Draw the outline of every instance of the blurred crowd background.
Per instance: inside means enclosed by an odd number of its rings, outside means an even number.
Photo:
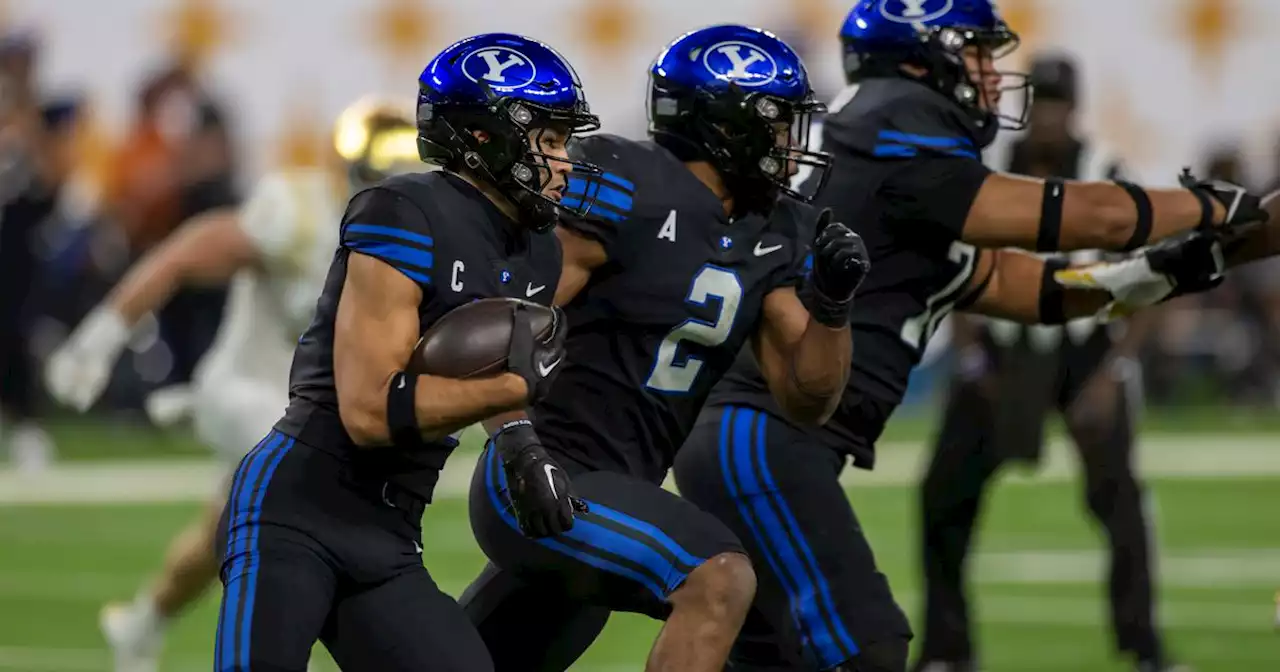
[[[49,439],[39,428],[65,412],[52,408],[41,392],[41,361],[134,260],[159,244],[186,218],[241,197],[265,169],[282,164],[306,165],[326,162],[328,122],[344,104],[368,92],[412,97],[416,73],[435,50],[472,31],[511,30],[547,39],[580,67],[589,97],[609,132],[643,134],[644,68],[663,42],[689,28],[714,22],[741,21],[772,28],[804,53],[825,99],[841,88],[836,34],[848,0],[703,0],[559,0],[518,3],[478,0],[461,5],[437,0],[309,0],[305,3],[238,0],[12,0],[0,4],[0,367],[4,434],[12,451],[40,453]],[[1248,0],[1008,0],[1001,5],[1025,44],[1004,66],[1022,70],[1036,55],[1066,56],[1079,74],[1078,118],[1071,130],[1108,147],[1140,181],[1171,185],[1182,166],[1264,191],[1280,186],[1280,99],[1274,58],[1265,58],[1269,27],[1280,26],[1280,2]],[[1266,410],[1280,407],[1280,261],[1238,272],[1212,294],[1181,299],[1163,312],[1144,353],[1148,399],[1157,406],[1222,404]],[[224,290],[187,289],[140,331],[97,413],[136,418],[148,392],[187,380],[221,320]],[[913,383],[911,400],[919,410],[939,391],[949,362],[944,331]]]

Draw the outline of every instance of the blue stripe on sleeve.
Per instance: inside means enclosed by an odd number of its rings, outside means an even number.
[[[903,145],[891,144],[881,144],[875,146],[873,152],[875,157],[899,157],[908,158],[917,156],[917,150],[913,147]]]
[[[434,246],[434,242],[431,237],[397,228],[386,226],[354,223],[347,225],[344,229],[344,236],[355,236],[360,234],[382,236],[401,239],[406,242],[429,248]]]
[[[877,136],[881,140],[933,148],[973,147],[973,143],[970,139],[962,137],[938,136],[930,136],[900,132],[891,130],[881,130]]]

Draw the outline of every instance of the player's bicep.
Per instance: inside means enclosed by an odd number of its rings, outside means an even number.
[[[1016,247],[1036,250],[1045,185],[1044,180],[1002,173],[992,173],[985,180],[978,191],[968,212],[963,227],[962,239],[968,243],[985,247]]]
[[[564,227],[557,227],[556,234],[561,244],[562,254],[562,270],[560,280],[556,290],[554,304],[563,306],[573,300],[589,281],[593,270],[607,262],[607,255],[601,243]]]
[[[374,188],[356,195],[352,200],[344,217],[341,232],[341,245],[350,250],[379,260],[423,288],[430,285],[434,267],[434,240],[430,233],[430,227],[422,211],[405,196],[385,189]]]
[[[380,259],[357,252],[349,255],[343,289],[338,303],[334,330],[334,375],[340,413],[344,424],[353,436],[376,436],[385,434],[385,414],[386,386],[392,374],[405,366],[420,335],[418,310],[423,290],[405,274]]]

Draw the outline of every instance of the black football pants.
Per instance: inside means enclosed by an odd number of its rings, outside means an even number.
[[[215,645],[215,672],[304,672],[314,642],[321,640],[345,672],[492,672],[493,664],[480,637],[457,603],[439,589],[421,561],[421,518],[425,503],[361,468],[275,430],[243,459],[236,471],[219,530],[219,556],[224,587]]]
[[[949,400],[935,452],[922,487],[922,547],[926,592],[926,609],[922,656],[924,660],[971,661],[973,656],[969,611],[964,590],[964,566],[985,489],[1007,458],[993,447],[993,403],[975,384],[958,383]],[[1114,426],[1102,429],[1070,427],[1084,468],[1085,498],[1090,513],[1104,528],[1110,552],[1109,593],[1113,631],[1118,649],[1148,660],[1158,655],[1159,642],[1154,626],[1150,536],[1143,506],[1143,491],[1133,472],[1133,410],[1124,394],[1118,394]],[[1063,410],[1074,395],[1066,394],[1057,404]]]

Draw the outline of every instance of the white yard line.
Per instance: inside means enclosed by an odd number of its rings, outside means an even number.
[[[197,501],[212,496],[222,488],[223,466],[213,461],[171,461],[86,462],[58,465],[42,473],[30,475],[0,468],[0,505],[37,504],[118,504]],[[1266,436],[1202,437],[1161,437],[1145,439],[1140,445],[1139,463],[1142,473],[1149,479],[1224,479],[1280,476],[1280,437]],[[859,487],[895,487],[913,484],[922,472],[928,458],[926,447],[914,442],[884,442],[878,448],[878,464],[875,472],[847,469],[841,480],[847,485]],[[1075,478],[1079,470],[1074,450],[1060,440],[1050,445],[1042,465],[1034,471],[1010,469],[1004,479],[1012,483],[1061,482]],[[461,453],[451,459],[437,487],[437,497],[466,497],[475,461],[473,454]]]

